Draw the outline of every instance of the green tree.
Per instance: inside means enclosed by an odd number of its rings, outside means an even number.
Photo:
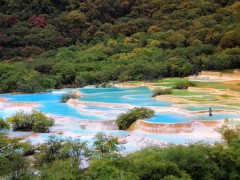
[[[0,133],[0,177],[10,178],[11,179],[18,179],[22,176],[31,173],[29,166],[29,162],[24,158],[25,154],[31,153],[32,152],[32,148],[29,143],[24,142],[20,142],[18,139],[14,138],[9,138],[6,134],[2,133]]]
[[[9,130],[10,128],[9,124],[4,121],[4,119],[0,118],[0,130]]]
[[[35,110],[31,112],[33,113],[28,114],[23,112],[18,112],[14,115],[8,118],[7,117],[7,122],[11,123],[12,125],[13,130],[17,131],[18,130],[30,131],[39,132],[47,132],[49,131],[49,127],[53,125],[54,123],[54,119],[52,118],[47,117],[46,115],[39,111],[35,111]]]
[[[106,134],[99,132],[94,138],[95,140],[93,144],[93,149],[97,156],[103,157],[110,154],[119,153],[121,149],[122,148],[117,145],[119,145],[118,140],[117,138],[110,135],[106,135]]]

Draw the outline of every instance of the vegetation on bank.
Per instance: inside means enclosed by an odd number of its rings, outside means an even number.
[[[176,83],[173,88],[176,89],[188,89],[188,87],[193,87],[197,85],[193,82],[186,80],[185,80],[183,81],[176,82]]]
[[[142,107],[139,108],[137,107],[134,108],[129,110],[125,113],[120,114],[117,118],[117,120],[116,122],[119,128],[119,129],[124,130],[128,129],[131,125],[133,123],[138,120],[143,119],[149,118],[154,116],[154,111],[148,108]]]
[[[173,93],[173,89],[171,88],[164,88],[166,89],[160,88],[156,88],[153,90],[153,94],[152,97],[155,97],[161,95],[165,95],[172,94]]]
[[[75,96],[72,95],[72,93],[65,93],[67,94],[63,94],[60,98],[60,103],[65,103],[70,99],[75,99]]]
[[[80,87],[91,84],[97,85],[111,81],[152,81],[167,77],[182,77],[192,74],[197,74],[204,69],[218,70],[240,67],[240,40],[239,27],[240,17],[238,12],[239,4],[238,0],[225,1],[207,0],[199,1],[184,0],[180,2],[175,0],[166,1],[162,0],[151,0],[147,1],[139,0],[114,1],[110,0],[102,1],[83,0],[81,3],[77,1],[59,0],[55,2],[48,0],[43,1],[37,0],[33,2],[11,0],[13,1],[1,1],[0,8],[0,93],[13,92],[33,93],[45,91],[52,88],[71,87]]]
[[[23,142],[15,138],[10,138],[3,133],[0,133],[0,177],[4,179],[89,179],[182,179],[240,179],[239,164],[240,153],[239,149],[240,141],[240,128],[231,126],[224,124],[219,130],[222,134],[223,142],[212,145],[206,144],[201,142],[193,144],[183,145],[169,145],[165,147],[150,146],[138,151],[127,154],[122,154],[116,138],[111,136],[100,133],[95,136],[94,145],[91,149],[85,143],[75,139],[67,139],[55,136],[51,136],[46,143],[39,146],[33,146],[29,143]]]
[[[76,89],[71,92],[65,93],[60,97],[60,103],[65,103],[70,99],[76,99],[81,97],[81,93],[77,90]]]
[[[3,120],[5,119],[0,118],[0,130],[9,130],[10,128],[10,127],[8,123]]]
[[[123,148],[120,146],[117,138],[111,135],[107,135],[104,133],[100,132],[94,137],[93,150],[94,155],[102,157],[106,156],[110,154],[116,154],[120,153]]]
[[[52,118],[47,117],[46,115],[39,111],[35,111],[35,110],[30,113],[30,114],[22,112],[18,112],[14,115],[8,118],[7,117],[7,122],[9,122],[11,124],[14,131],[31,131],[45,133],[43,132],[48,132],[49,130],[48,128],[54,124],[54,119]]]

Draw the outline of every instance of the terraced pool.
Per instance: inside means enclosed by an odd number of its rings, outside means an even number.
[[[153,117],[145,120],[148,122],[155,123],[178,123],[191,122],[191,118],[183,115],[181,114],[168,114],[164,113],[162,114],[157,114]]]
[[[49,93],[29,94],[14,95],[8,94],[0,95],[2,96],[11,99],[7,102],[35,102],[41,104],[41,106],[35,109],[48,113],[64,116],[74,117],[82,119],[95,120],[108,120],[117,115],[127,110],[127,105],[125,109],[124,106],[120,108],[116,106],[95,106],[91,105],[86,107],[82,112],[73,107],[67,104],[59,103],[59,100],[63,93],[71,91],[73,89],[62,89],[64,90],[54,91]],[[148,88],[144,87],[136,88],[119,88],[113,87],[111,88],[82,88],[78,89],[83,93],[82,101],[97,102],[109,103],[118,104],[129,104],[135,106],[152,106],[167,107],[172,105],[170,103],[158,101],[151,97],[151,92]],[[110,110],[115,110],[115,112],[105,113],[104,116],[97,112],[106,112]],[[4,113],[3,117],[6,118],[9,114]],[[98,110],[96,111],[90,111],[92,110]]]
[[[34,94],[23,94],[19,95],[5,94],[0,95],[3,97],[10,98],[9,102],[35,102],[42,105],[35,109],[43,111],[45,113],[50,113],[56,115],[73,117],[86,120],[114,120],[120,113],[124,112],[128,109],[127,105],[148,107],[149,106],[157,108],[166,107],[171,107],[171,103],[157,100],[151,97],[152,93],[147,87],[131,88],[123,88],[114,87],[110,88],[81,88],[77,89],[82,93],[81,101],[107,103],[111,103],[111,105],[91,104],[78,109],[68,104],[59,103],[59,100],[63,93],[72,91],[72,89],[54,90],[53,92]],[[195,115],[189,116],[181,114],[167,113],[158,113],[154,117],[145,120],[152,123],[179,123],[190,122],[193,120],[219,120],[227,118],[240,118],[240,115],[232,114],[224,114],[214,113],[212,117],[208,117],[208,113],[199,115]],[[168,142],[179,143],[183,143],[186,139],[187,136],[179,136],[170,134],[166,135],[160,134],[142,133],[141,135]],[[82,135],[96,134],[99,131],[93,130],[82,129],[74,124],[74,121],[71,126],[66,127],[62,127],[64,130],[73,134]],[[7,118],[16,112],[16,109],[0,109],[0,117]],[[190,106],[185,108],[191,111],[204,110],[208,110],[209,107],[194,106]],[[116,135],[127,135],[130,133],[126,131],[111,131],[109,130],[104,132]],[[34,139],[30,139],[31,142],[36,143],[48,138],[51,134],[42,134],[38,140]],[[9,132],[9,135],[14,136],[27,135],[30,133],[22,132]],[[220,106],[211,106],[213,110],[217,109],[226,108]],[[53,126],[51,130],[55,131],[59,127]],[[127,149],[132,149],[137,148],[128,146]],[[195,140],[203,140],[200,138],[195,138]],[[92,140],[86,140],[90,142]]]

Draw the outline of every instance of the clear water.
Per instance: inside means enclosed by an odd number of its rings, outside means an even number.
[[[180,114],[157,114],[153,117],[145,120],[148,122],[155,123],[178,123],[191,122],[191,119],[190,118]]]
[[[211,107],[213,111],[216,110],[237,110],[237,108],[233,108],[222,106],[214,106],[209,105],[209,106],[188,106],[183,108],[190,111],[198,111],[205,110],[205,111],[209,110],[210,106]]]
[[[0,109],[0,118],[6,119],[7,118],[15,114],[16,112],[16,110],[12,109]]]
[[[90,105],[79,111],[79,110],[69,105],[63,103],[59,103],[59,100],[63,93],[72,91],[72,89],[55,90],[55,91],[49,93],[31,94],[26,94],[16,95],[6,94],[0,95],[4,97],[10,98],[9,102],[36,102],[41,104],[41,106],[35,109],[40,110],[46,113],[49,113],[57,115],[73,117],[90,120],[112,120],[116,118],[119,114],[127,110],[127,106],[124,108],[124,104],[128,104],[138,106],[155,106],[162,107],[171,106],[170,103],[158,101],[151,97],[152,92],[146,87],[130,88],[124,88],[112,87],[110,88],[78,88],[83,93],[83,97],[79,100],[94,102],[113,103],[113,106],[94,105]],[[240,118],[240,116],[236,115],[226,114],[214,114],[210,118],[207,113],[200,116],[196,116],[191,119],[191,118],[178,114],[158,114],[152,118],[148,119],[147,122],[160,123],[175,123],[188,122],[192,120],[216,120],[228,118]],[[10,116],[15,113],[15,110],[0,110],[0,117],[6,118]],[[188,109],[193,110],[207,110],[208,107],[197,107],[187,107]],[[222,108],[219,106],[212,106],[212,110]],[[114,106],[114,102],[116,104],[122,104],[123,106]]]
[[[74,117],[82,119],[95,120],[107,120],[112,119],[112,116],[117,116],[122,112],[126,111],[127,108],[96,106],[90,106],[86,107],[86,111],[80,111],[73,107],[69,105],[63,103],[59,103],[59,100],[63,93],[72,91],[72,89],[65,89],[57,91],[57,90],[52,93],[26,94],[15,95],[7,94],[0,95],[11,99],[7,102],[34,102],[42,104],[35,109],[48,113],[64,116]],[[148,88],[144,87],[138,88],[121,88],[114,87],[110,88],[78,88],[83,94],[82,101],[100,102],[109,103],[125,104],[129,104],[137,106],[170,106],[170,103],[158,101],[151,97],[151,92]],[[95,114],[93,111],[88,112],[87,110],[92,110],[90,109],[106,112],[110,110],[118,110],[118,111],[107,113],[103,116],[98,113]],[[9,115],[4,115],[5,118]]]
[[[36,102],[41,104],[42,106],[35,108],[44,112],[62,116],[76,117],[77,118],[91,120],[107,120],[112,119],[121,113],[126,111],[129,107],[124,104],[129,104],[135,106],[147,106],[170,107],[172,103],[158,101],[151,97],[152,92],[147,87],[133,88],[121,88],[113,87],[111,88],[78,88],[83,93],[83,97],[80,100],[84,101],[95,102],[111,103],[111,106],[97,105],[90,105],[80,110],[80,111],[70,105],[59,103],[59,100],[63,93],[71,91],[73,90],[71,89],[56,90],[51,93],[29,94],[14,95],[8,94],[0,95],[4,97],[10,98],[9,102]],[[216,114],[213,112],[213,116],[209,118],[208,113],[190,117],[179,114],[171,114],[169,113],[157,114],[152,118],[147,119],[146,121],[154,123],[178,123],[189,122],[192,120],[218,120],[228,118],[240,118],[240,115],[228,114]],[[170,143],[179,144],[184,144],[191,139],[193,142],[202,140],[202,138],[193,138],[186,135],[172,134],[160,134],[142,133],[141,135]],[[94,130],[80,129],[75,121],[69,126],[61,126],[63,127],[55,126],[51,127],[51,130],[58,130],[58,128],[62,129],[65,131],[79,135],[95,135],[100,131]],[[34,143],[40,143],[46,141],[51,134],[42,133],[39,138],[32,138],[28,140]],[[6,118],[14,114],[16,110],[7,109],[0,109],[0,117]],[[116,135],[129,135],[130,133],[126,131],[115,131],[105,130],[104,133]],[[32,132],[8,132],[12,136],[28,135]],[[125,147],[130,151],[138,149],[139,147],[128,146]],[[209,107],[196,107],[197,110],[207,110]],[[91,143],[94,139],[85,139],[87,142]],[[203,139],[212,142],[215,140],[209,139]],[[123,106],[116,106],[113,104],[122,104]],[[217,107],[212,107],[213,110]]]
[[[229,114],[213,113],[213,116],[209,116],[209,114],[207,113],[205,114],[199,115],[194,119],[197,120],[223,120],[227,118],[230,119],[236,118],[240,118],[240,115],[232,114],[229,113]]]
[[[16,95],[12,95],[8,94],[3,96],[11,99],[7,102],[36,102],[41,104],[41,106],[36,108],[38,110],[42,111],[46,113],[49,113],[57,115],[74,117],[83,119],[96,120],[103,120],[104,118],[105,117],[93,115],[89,114],[81,113],[75,108],[67,104],[61,103],[59,103],[59,100],[62,94],[58,93],[42,93],[38,94],[26,94]],[[10,113],[8,114],[4,113],[3,117],[5,118],[12,114]]]
[[[125,104],[129,104],[137,106],[171,106],[171,104],[167,102],[162,102],[155,99],[151,97],[152,93],[147,87],[129,88],[121,88],[114,87],[110,88],[87,88],[79,89],[80,91],[84,93],[84,95],[81,99],[81,100],[86,101],[92,101],[108,103]]]

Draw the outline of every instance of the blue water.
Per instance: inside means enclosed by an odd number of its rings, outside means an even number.
[[[83,119],[94,120],[111,120],[115,118],[121,113],[126,111],[127,107],[110,106],[90,105],[85,108],[84,111],[80,111],[73,107],[69,105],[63,103],[59,103],[59,100],[63,93],[72,91],[72,89],[65,89],[61,90],[57,90],[52,93],[28,94],[14,95],[10,94],[6,94],[0,95],[4,97],[10,98],[9,102],[36,102],[41,104],[41,106],[35,109],[45,112],[57,115],[74,117]],[[151,97],[152,92],[147,87],[129,88],[124,88],[112,87],[110,88],[79,88],[83,95],[80,100],[84,101],[123,104],[128,104],[138,106],[157,106],[162,107],[171,106],[171,104],[167,102],[158,101]],[[239,118],[239,115],[225,114],[214,114],[210,118],[207,113],[200,116],[196,116],[190,119],[182,115],[176,114],[158,114],[151,118],[147,120],[148,122],[163,123],[175,123],[188,122],[191,120],[218,120],[228,118]],[[16,112],[13,110],[0,110],[0,117],[6,118],[10,116]]]
[[[81,99],[81,100],[86,101],[94,101],[107,103],[128,104],[139,106],[171,106],[171,103],[159,101],[151,97],[152,93],[147,87],[129,88],[121,88],[113,87],[111,88],[87,88],[79,89],[80,91],[84,93],[84,95]]]
[[[163,113],[165,114],[157,114],[153,117],[145,120],[148,122],[155,123],[181,123],[190,122],[194,120],[209,120],[213,121],[218,120],[223,120],[227,118],[230,119],[236,118],[240,118],[240,115],[232,114],[228,113],[228,114],[217,113],[213,113],[213,116],[209,116],[209,114],[207,113],[199,115],[197,115],[190,117],[185,116],[181,114],[169,114]]]
[[[191,122],[191,119],[183,115],[179,114],[157,114],[153,117],[145,120],[148,122],[155,123],[176,123]]]
[[[62,116],[76,117],[76,118],[92,120],[104,120],[115,119],[120,113],[124,112],[129,108],[124,104],[129,104],[135,106],[147,106],[170,107],[172,103],[158,101],[151,97],[152,93],[147,87],[133,88],[121,88],[113,87],[111,88],[79,88],[83,95],[84,96],[79,99],[83,101],[109,103],[113,104],[113,106],[91,105],[87,106],[80,111],[70,105],[59,103],[59,100],[63,93],[72,91],[72,89],[55,90],[54,93],[26,94],[17,95],[5,94],[0,95],[3,97],[10,98],[9,102],[33,102],[40,103],[42,106],[35,108],[44,112]],[[195,115],[190,117],[179,114],[171,114],[169,113],[157,114],[152,118],[147,119],[146,121],[154,123],[178,123],[189,122],[193,120],[218,120],[228,118],[240,118],[240,115],[228,114],[218,114],[213,112],[213,116],[209,118],[208,113],[200,115]],[[176,144],[183,144],[191,138],[183,135],[175,134],[157,134],[145,133],[140,135],[145,135],[148,137]],[[71,126],[75,127],[75,123],[77,128],[62,127],[65,131],[81,135],[95,135],[99,131],[95,130],[80,129],[77,122],[76,122],[72,122]],[[6,118],[15,113],[15,110],[5,109],[0,110],[0,117]],[[130,133],[126,131],[102,131],[108,134],[119,135],[129,135]],[[14,136],[27,135],[32,132],[9,132],[10,135]],[[37,139],[31,138],[30,141],[34,143],[42,143],[41,139]],[[45,140],[49,138],[50,134],[41,134],[41,138]],[[125,148],[131,151],[139,147],[129,146]],[[53,126],[50,130],[58,130],[59,126]],[[114,103],[117,104],[121,104],[124,106],[114,106]],[[203,140],[200,138],[195,138],[194,141]],[[210,139],[206,141],[212,142],[215,141]],[[92,142],[93,140],[89,138],[88,142]]]
[[[136,88],[121,88],[114,87],[110,88],[78,88],[83,93],[83,97],[79,100],[85,101],[111,103],[129,104],[139,106],[170,106],[170,103],[158,101],[151,97],[151,92],[148,88],[144,87]],[[0,95],[11,99],[7,102],[36,102],[41,104],[41,106],[36,108],[36,109],[44,112],[53,114],[57,115],[74,117],[83,119],[94,120],[109,120],[109,117],[106,117],[95,114],[80,112],[75,108],[69,105],[63,103],[59,103],[59,100],[62,95],[62,93],[71,91],[73,89],[62,89],[64,90],[55,91],[55,93],[51,93],[27,94],[14,95],[10,94],[6,94]],[[97,110],[105,111],[112,110],[122,110],[118,113],[112,113],[106,115],[110,116],[116,116],[120,113],[127,110],[127,108],[108,107],[96,106],[90,106],[85,109],[93,109],[97,107],[96,111]]]
[[[5,97],[9,98],[11,99],[7,102],[36,102],[41,104],[41,106],[36,108],[38,110],[42,111],[46,113],[49,113],[57,115],[74,117],[84,119],[96,120],[100,120],[105,119],[101,116],[98,116],[94,115],[81,113],[75,108],[67,104],[61,103],[59,103],[59,100],[62,95],[62,94],[45,93],[42,93],[38,94],[29,94],[13,95],[7,94],[2,96]]]
[[[222,106],[213,106],[210,105],[206,106],[188,106],[183,108],[190,111],[199,111],[203,110],[208,111],[210,106],[214,112],[214,110],[237,110],[237,108],[234,108]]]
[[[240,118],[240,115],[232,114],[228,113],[230,114],[213,113],[213,116],[209,116],[209,114],[207,113],[205,114],[203,114],[196,117],[195,120],[223,120],[227,118],[230,119],[236,118]]]

